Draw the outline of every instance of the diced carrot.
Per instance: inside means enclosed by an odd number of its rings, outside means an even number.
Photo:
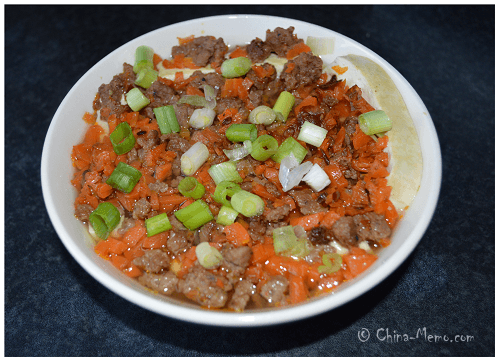
[[[338,65],[334,65],[336,66],[332,66],[332,69],[336,72],[341,75],[345,73],[348,69],[347,65],[346,67],[342,67]]]
[[[123,237],[123,241],[129,246],[133,246],[135,245],[142,239],[146,236],[146,230],[142,222],[136,221],[135,225],[131,228],[126,231],[124,236]]]
[[[326,229],[330,229],[332,228],[334,223],[341,217],[335,210],[328,210],[330,211],[326,212],[323,218],[320,223],[320,226],[326,228]]]
[[[177,37],[179,45],[182,45],[188,43],[194,39],[196,37],[193,35],[189,35],[191,36],[183,37]]]
[[[291,48],[289,49],[286,55],[287,60],[288,59],[292,59],[298,55],[303,52],[310,52],[311,50],[309,46],[307,46],[304,42],[300,42],[296,44]]]
[[[224,233],[226,234],[227,240],[236,246],[241,246],[247,244],[250,240],[250,236],[248,232],[242,224],[238,222],[234,222],[234,223],[224,227]]]
[[[197,260],[196,251],[196,246],[192,246],[188,251],[183,254],[183,257],[180,270],[176,273],[177,277],[181,278],[186,274],[187,274],[190,268],[195,264]]]
[[[317,213],[300,217],[291,218],[289,223],[293,226],[301,226],[305,229],[303,230],[309,231],[313,229],[314,228],[319,226],[321,221],[324,217],[325,216],[325,212],[320,212],[318,213]]]
[[[155,171],[155,179],[161,181],[170,176],[171,176],[172,172],[172,163],[167,163],[165,164],[156,166]]]
[[[252,182],[252,193],[253,193],[265,199],[271,200],[272,201],[276,200],[276,197],[269,192],[262,184],[256,182]]]
[[[95,119],[94,120],[94,115],[88,112],[85,112],[83,117],[82,117],[85,123],[92,124],[94,123]]]
[[[308,294],[308,289],[304,281],[303,277],[291,274],[288,279],[289,281],[289,290],[290,300],[291,304],[295,304],[303,302],[307,300]]]
[[[204,94],[199,88],[192,86],[187,86],[186,89],[186,94],[189,95],[193,95],[204,96]]]
[[[258,263],[262,263],[269,259],[271,257],[275,255],[274,247],[272,243],[270,244],[259,244],[261,243],[254,245],[252,248],[252,252],[251,263],[253,264]]]
[[[132,263],[131,262],[130,266],[122,270],[128,276],[132,278],[135,278],[140,276],[143,274],[142,270]]]
[[[343,260],[347,267],[347,269],[351,274],[354,277],[360,274],[370,267],[377,259],[376,255],[368,253],[362,249],[358,248],[352,248],[351,253],[348,255],[343,256]]]
[[[169,237],[169,231],[165,231],[155,235],[146,237],[142,240],[142,247],[146,249],[159,249],[167,246],[166,245],[166,244]]]
[[[306,107],[307,106],[317,106],[318,102],[316,97],[312,96],[308,96],[297,106],[296,106],[294,110],[295,114],[298,114],[302,108]]]
[[[240,47],[241,46],[237,46],[235,50],[230,53],[230,58],[245,57],[249,56],[248,55],[245,49]]]

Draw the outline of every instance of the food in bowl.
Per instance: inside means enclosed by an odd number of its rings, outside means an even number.
[[[294,305],[335,290],[338,286],[362,273],[376,261],[378,251],[390,244],[390,234],[418,189],[421,162],[416,134],[401,96],[388,77],[369,71],[377,65],[362,57],[345,57],[332,65],[323,64],[315,43],[298,38],[291,27],[266,31],[266,39],[255,38],[248,44],[229,48],[222,39],[209,36],[181,38],[170,59],[161,59],[148,45],[137,47],[135,64],[123,64],[123,72],[99,88],[92,108],[84,117],[89,126],[82,143],[74,146],[71,157],[76,170],[72,183],[78,193],[75,202],[75,213],[96,240],[95,252],[126,274],[154,292],[193,302],[207,308],[237,311]],[[364,98],[365,93],[371,95],[371,103]],[[406,130],[404,141],[399,133]]]

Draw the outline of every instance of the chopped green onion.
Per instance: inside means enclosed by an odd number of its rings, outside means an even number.
[[[195,177],[186,177],[180,181],[179,186],[178,184],[178,189],[182,195],[195,199],[200,199],[205,193],[205,189],[204,185],[199,182]]]
[[[209,102],[207,100],[204,96],[196,95],[185,95],[181,97],[177,103],[183,103],[191,105],[197,107],[208,107]]]
[[[154,50],[151,47],[143,45],[138,47],[137,46],[135,53],[135,61],[133,70],[136,74],[139,73],[140,69],[145,66],[149,67],[152,69],[153,67]],[[148,65],[149,62],[151,66]]]
[[[324,140],[328,132],[327,130],[312,123],[305,121],[302,126],[297,139],[313,145],[317,147],[320,147]]]
[[[231,206],[231,201],[226,197],[231,197],[237,192],[242,190],[240,186],[236,183],[229,181],[221,181],[216,187],[213,197],[215,201],[229,207]]]
[[[388,131],[392,129],[392,122],[383,110],[377,110],[369,112],[360,115],[358,118],[360,128],[365,134],[370,135],[382,133]]]
[[[253,124],[232,124],[226,131],[226,138],[232,142],[242,142],[247,140],[254,141],[257,139],[258,132],[256,126]]]
[[[322,190],[332,182],[326,173],[318,164],[314,164],[309,171],[303,178],[302,181],[306,182],[316,193]]]
[[[202,226],[214,218],[212,214],[208,205],[202,200],[198,200],[185,207],[174,212],[174,214],[179,221],[183,223],[184,226],[190,230],[194,230]]]
[[[297,160],[299,164],[303,161],[308,151],[296,140],[292,137],[288,137],[279,147],[277,152],[271,157],[275,162],[280,163],[284,158],[290,154],[293,154]]]
[[[209,168],[208,172],[216,184],[217,185],[223,181],[230,181],[238,183],[242,182],[243,180],[237,171],[235,162],[228,161],[222,163],[213,165]]]
[[[118,124],[114,130],[109,136],[114,150],[117,155],[121,155],[126,153],[133,149],[136,141],[131,128],[127,122],[123,122]]]
[[[168,106],[157,107],[153,109],[161,134],[166,134],[174,132],[178,133],[180,131],[180,127],[177,120],[174,107],[171,105],[166,105]]]
[[[286,91],[282,91],[279,96],[273,108],[274,111],[278,114],[281,121],[286,121],[290,112],[292,108],[295,104],[295,97],[290,93]]]
[[[198,108],[200,109],[195,109],[191,116],[189,121],[189,125],[194,128],[200,129],[205,128],[209,126],[213,123],[216,113],[213,109],[207,108]]]
[[[269,125],[274,122],[277,116],[276,112],[274,110],[267,106],[263,105],[261,105],[252,110],[249,115],[248,119],[250,123],[257,124]]]
[[[113,229],[119,224],[121,216],[119,211],[114,205],[109,202],[104,202],[99,204],[97,208],[89,215],[89,222],[95,233],[100,239],[106,240]]]
[[[234,223],[239,213],[236,211],[231,207],[223,205],[220,209],[220,210],[217,217],[217,223],[225,226],[230,225]]]
[[[243,145],[236,147],[232,149],[224,149],[223,151],[228,158],[232,161],[236,161],[242,159],[250,154],[251,154],[252,148],[252,142],[249,140],[243,141]]]
[[[203,267],[208,269],[213,268],[219,265],[224,259],[222,255],[216,248],[212,246],[207,242],[202,242],[196,246],[195,253],[198,261]]]
[[[204,84],[203,87],[205,98],[206,99],[208,103],[206,107],[212,109],[214,109],[216,105],[216,93],[215,89],[211,86],[207,84]]]
[[[301,258],[309,254],[309,248],[306,231],[300,226],[293,227],[289,225],[284,227],[273,229],[273,242],[275,253],[279,255]]]
[[[145,224],[148,238],[165,231],[172,229],[172,226],[168,217],[166,213],[163,213],[150,218],[145,220]]]
[[[156,70],[148,68],[142,68],[137,75],[136,79],[135,84],[140,86],[146,89],[150,87],[157,79],[158,77],[158,73]]]
[[[251,156],[255,159],[259,161],[264,161],[274,155],[278,150],[278,141],[273,137],[269,135],[265,134],[260,136],[252,143],[252,147]]]
[[[314,55],[323,55],[332,54],[334,50],[335,41],[335,37],[314,37],[308,36],[306,41],[306,45],[308,45]]]
[[[231,205],[234,210],[242,214],[247,217],[259,216],[263,213],[265,205],[263,200],[258,196],[247,191],[242,190],[235,193],[231,198]]]
[[[126,95],[126,101],[129,107],[135,112],[139,111],[150,103],[149,99],[143,95],[141,91],[137,88],[132,88]]]
[[[181,170],[185,175],[190,176],[194,174],[203,164],[207,160],[209,156],[209,152],[207,147],[200,141],[191,146],[189,150],[184,153],[181,157]]]
[[[142,176],[141,172],[135,168],[123,162],[119,162],[114,170],[106,181],[106,183],[115,188],[125,193],[130,193],[138,182]]]
[[[143,59],[135,64],[133,68],[134,73],[138,74],[141,70],[146,69],[154,69],[154,64],[153,62],[149,60]]]
[[[323,265],[322,265],[318,267],[318,271],[321,273],[331,274],[336,272],[340,270],[342,263],[342,257],[340,254],[336,253],[331,253],[329,254],[324,254],[322,257]],[[332,258],[333,260],[333,265],[332,262]]]
[[[229,59],[224,61],[221,66],[221,73],[224,78],[233,78],[240,77],[246,74],[250,70],[252,65],[252,61],[248,58],[244,57],[236,57],[238,58]]]

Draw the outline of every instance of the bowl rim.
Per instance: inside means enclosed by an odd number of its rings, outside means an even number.
[[[50,124],[43,147],[41,162],[41,176],[43,197],[51,221],[60,239],[73,258],[95,279],[107,288],[130,302],[153,312],[175,319],[193,323],[217,326],[248,327],[272,325],[295,321],[311,317],[337,308],[362,295],[383,281],[403,263],[413,251],[423,236],[434,214],[437,204],[441,185],[442,169],[441,152],[438,137],[431,118],[423,102],[414,89],[398,71],[382,58],[366,47],[347,37],[328,28],[299,20],[274,16],[250,14],[237,14],[233,15],[218,15],[188,20],[172,24],[149,32],[127,42],[107,55],[84,74],[71,89],[60,104]],[[388,262],[364,276],[356,278],[347,288],[351,292],[336,292],[295,306],[271,309],[246,311],[239,313],[195,308],[179,303],[169,303],[164,299],[156,299],[125,285],[109,274],[100,269],[79,250],[66,227],[59,219],[55,199],[49,187],[50,142],[56,132],[55,124],[68,98],[97,66],[106,62],[112,55],[129,47],[131,43],[173,27],[188,26],[193,23],[219,21],[241,18],[256,20],[270,19],[288,24],[300,24],[320,28],[336,37],[347,39],[350,43],[372,55],[375,60],[387,70],[393,80],[397,78],[399,82],[418,104],[416,106],[428,115],[423,126],[428,138],[424,141],[432,146],[432,162],[424,162],[421,185],[425,181],[429,186],[427,201],[419,211],[422,215],[415,224],[409,238],[390,257]],[[349,287],[354,284],[357,288]]]

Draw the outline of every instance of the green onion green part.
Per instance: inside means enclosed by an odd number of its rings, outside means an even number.
[[[135,84],[140,86],[146,89],[148,88],[157,80],[158,76],[158,72],[153,69],[147,68],[142,68],[137,75],[136,79]]]
[[[178,189],[182,195],[195,199],[200,199],[205,193],[205,189],[204,185],[199,182],[195,177],[186,177],[180,181],[179,186],[178,184]]]
[[[147,236],[150,237],[165,231],[172,229],[172,226],[168,217],[166,213],[161,213],[163,214],[160,214],[145,220],[145,224],[147,233]]]
[[[367,135],[372,135],[381,133],[386,132],[392,129],[392,121],[388,117],[386,113],[382,110],[376,110],[362,114],[358,117],[360,129]]]
[[[329,254],[324,254],[322,257],[323,265],[322,265],[318,267],[318,271],[321,273],[331,274],[336,272],[340,270],[342,263],[342,257],[340,254],[336,253],[331,253]]]
[[[240,186],[236,183],[229,181],[221,181],[216,187],[213,197],[215,201],[224,205],[225,206],[230,207],[231,203],[228,197],[232,197],[235,193],[242,190]]]
[[[135,55],[135,59],[133,71],[137,74],[142,68],[147,67],[151,69],[154,67],[153,63],[154,51],[151,47],[143,45],[136,48]]]
[[[123,122],[116,126],[113,132],[109,135],[111,143],[112,143],[113,149],[117,155],[121,155],[126,153],[133,149],[135,145],[136,140],[133,134],[132,130],[130,126],[127,122]]]
[[[307,121],[305,121],[302,126],[297,139],[313,145],[317,147],[320,147],[326,137],[328,131],[321,127]]]
[[[139,111],[150,103],[149,99],[143,95],[141,91],[137,88],[132,88],[126,95],[126,101],[129,107],[135,112]]]
[[[216,222],[219,224],[227,226],[228,225],[230,225],[234,223],[239,213],[229,206],[223,205],[220,209],[219,213],[218,214]]]
[[[248,118],[250,123],[257,124],[269,125],[271,124],[276,120],[277,116],[276,112],[274,110],[267,106],[263,105],[257,107],[251,111]]]
[[[242,190],[235,193],[231,198],[231,205],[234,210],[242,214],[247,217],[259,216],[263,213],[265,205],[263,200],[259,196],[244,190]]]
[[[257,139],[258,132],[256,126],[253,124],[232,124],[226,131],[226,138],[232,142],[243,142],[247,140],[254,141]]]
[[[119,162],[119,163],[114,170],[110,176],[105,182],[114,188],[115,188],[125,193],[130,193],[138,182],[142,176],[141,172],[135,168],[123,162]]]
[[[244,158],[250,154],[252,150],[252,142],[249,140],[245,140],[242,145],[235,147],[232,149],[224,149],[223,151],[228,158],[232,161],[236,161]]]
[[[252,147],[251,156],[255,159],[259,161],[264,161],[273,156],[278,150],[278,141],[273,137],[269,135],[265,134],[260,136],[252,143]]]
[[[222,163],[213,165],[209,168],[208,172],[214,181],[216,185],[223,181],[230,181],[238,183],[242,182],[243,180],[237,171],[235,162],[228,161]]]
[[[97,208],[89,215],[89,222],[95,233],[100,239],[106,240],[113,229],[119,224],[121,216],[119,210],[112,204],[108,202],[104,202],[99,204]]]
[[[189,150],[184,153],[181,157],[181,170],[184,175],[190,176],[196,173],[196,172],[203,164],[207,160],[209,156],[209,152],[207,147],[200,141],[191,146]]]
[[[290,154],[293,154],[297,160],[299,164],[303,161],[308,151],[296,140],[292,137],[288,137],[279,147],[277,152],[271,157],[275,162],[280,163],[284,158]]]
[[[219,265],[224,259],[222,255],[216,248],[211,246],[208,242],[202,242],[196,246],[195,252],[198,262],[205,268],[210,269],[215,267]]]
[[[158,125],[161,133],[166,134],[174,132],[176,133],[180,132],[180,127],[177,120],[174,107],[172,105],[163,106],[154,108],[153,111],[157,120]]]
[[[183,223],[184,226],[190,230],[194,230],[202,226],[208,222],[214,219],[214,218],[207,203],[202,200],[198,200],[185,207],[174,212],[174,214],[179,221]]]
[[[292,108],[295,104],[295,97],[290,93],[286,91],[282,91],[284,92],[281,92],[273,108],[273,109],[277,114],[281,115],[280,118],[282,117],[281,121],[286,121],[290,112]]]
[[[304,229],[300,226],[293,227],[289,225],[284,227],[273,229],[273,243],[276,254],[286,256],[301,258],[309,254],[309,247],[307,239],[307,235]]]
[[[236,57],[238,58],[229,59],[224,61],[221,66],[221,73],[224,78],[233,78],[240,77],[246,74],[250,70],[252,65],[252,61],[248,58],[244,57]]]

